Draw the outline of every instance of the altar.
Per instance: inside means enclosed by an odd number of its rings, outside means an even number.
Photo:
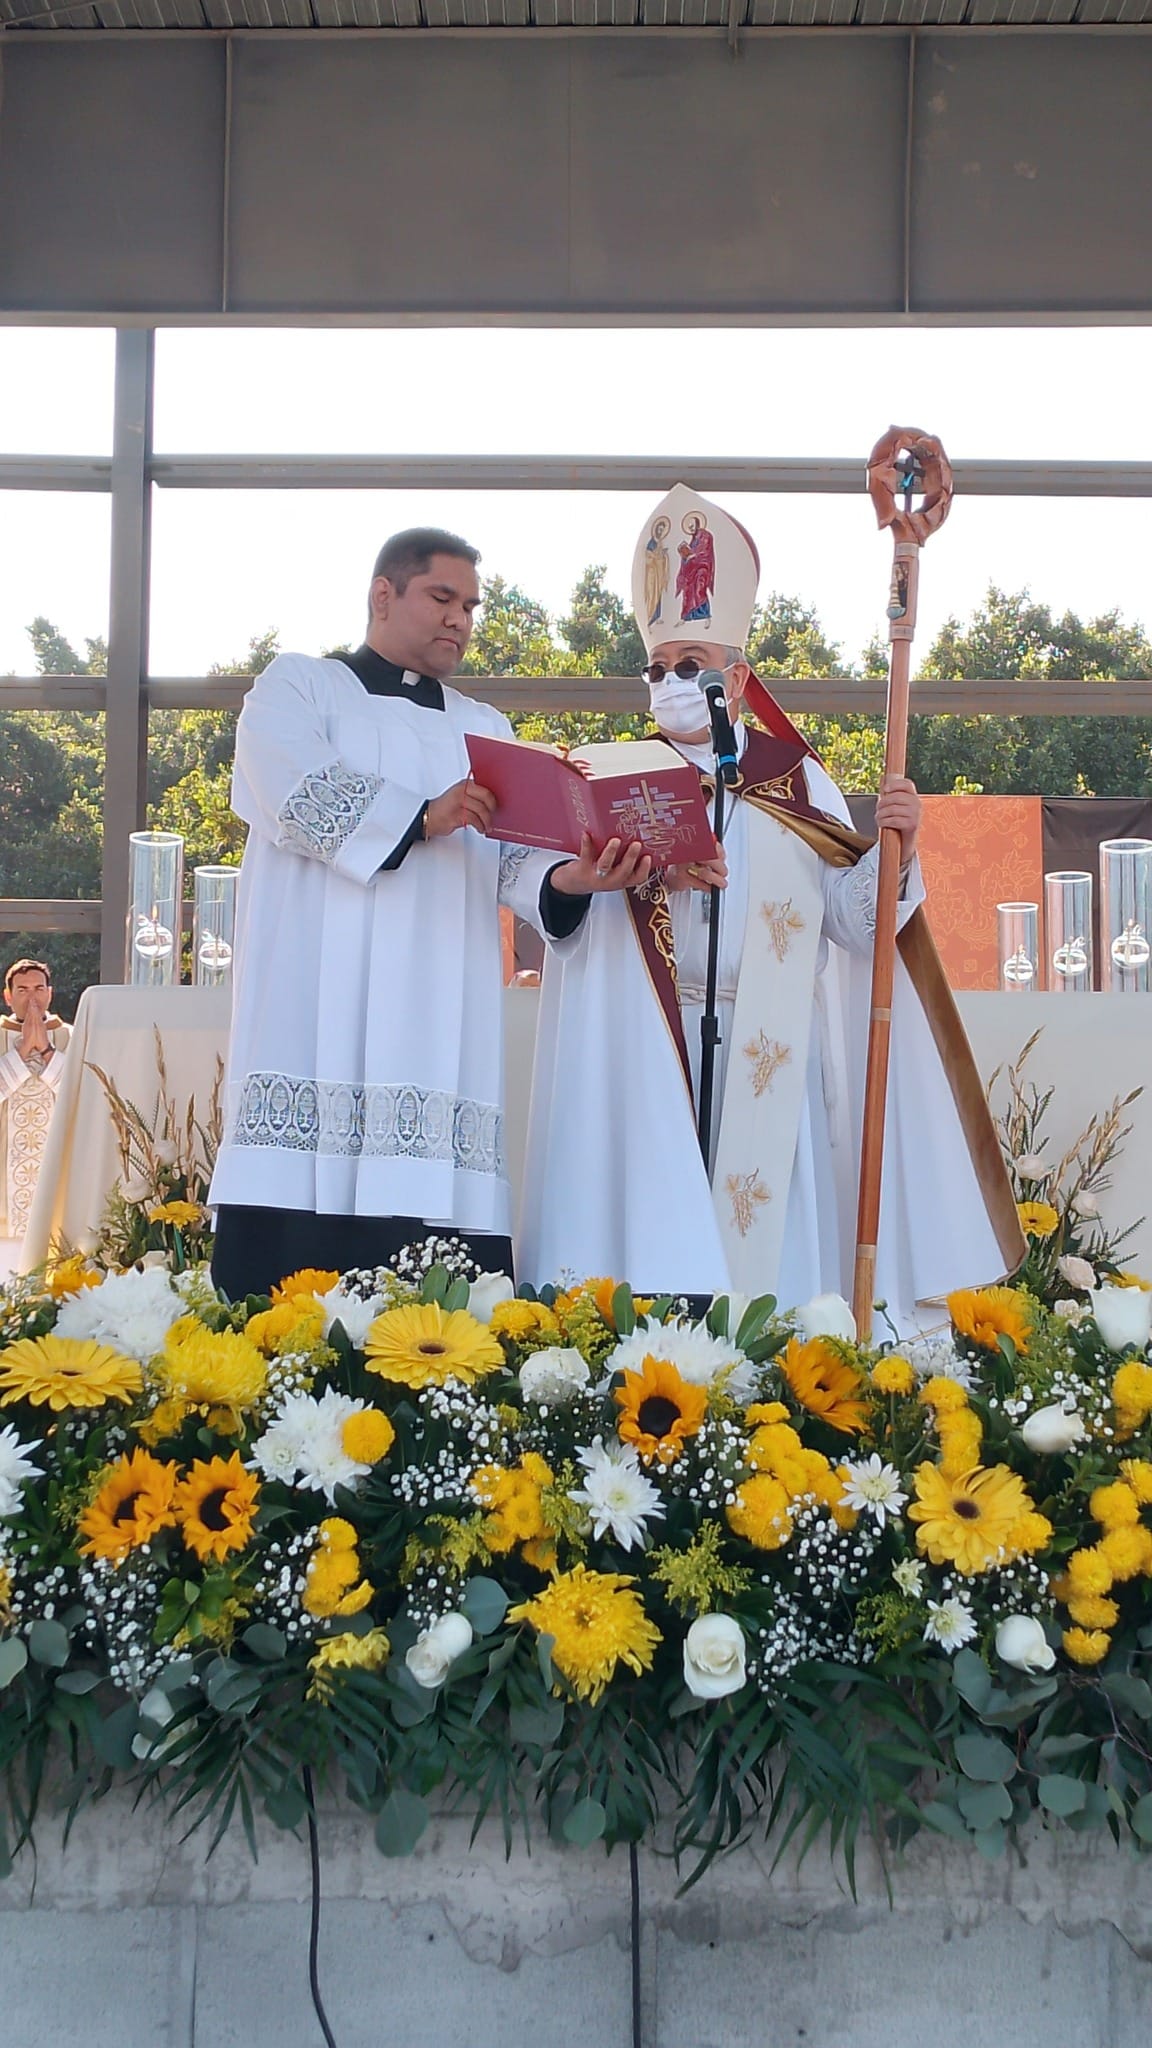
[[[147,1117],[154,1113],[157,1097],[155,1033],[163,1039],[170,1086],[182,1113],[191,1094],[203,1115],[228,1041],[230,992],[204,987],[138,988],[105,985],[86,990],[79,1006],[24,1248],[26,1270],[43,1260],[55,1240],[83,1249],[95,1244],[104,1203],[119,1171],[114,1131],[94,1065],[109,1074]],[[1006,1095],[1002,1069],[1016,1060],[1031,1034],[1043,1028],[1026,1070],[1038,1086],[1055,1090],[1047,1121],[1053,1160],[1078,1137],[1092,1116],[1135,1088],[1148,1090],[1124,1115],[1132,1127],[1101,1205],[1105,1223],[1114,1228],[1141,1220],[1124,1253],[1133,1267],[1152,1273],[1152,1218],[1143,1216],[1147,1192],[1146,1162],[1152,1143],[1152,1006],[1140,998],[966,991],[956,997],[984,1081],[1001,1069],[992,1104],[999,1110]],[[524,1157],[538,999],[537,988],[513,983],[505,989],[506,1143],[514,1191],[518,1188]]]

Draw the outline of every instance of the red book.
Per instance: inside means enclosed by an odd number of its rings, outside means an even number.
[[[469,734],[467,743],[474,779],[493,793],[498,805],[488,831],[499,840],[579,855],[583,833],[589,833],[596,855],[614,837],[626,845],[638,840],[657,865],[711,860],[715,854],[715,839],[698,771],[663,741],[608,742],[579,747],[568,760],[556,747]]]

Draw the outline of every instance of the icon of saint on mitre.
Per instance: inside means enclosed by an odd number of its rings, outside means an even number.
[[[671,521],[667,516],[661,515],[654,519],[645,549],[644,570],[644,585],[645,603],[649,627],[660,621],[663,601],[670,580],[670,564],[666,541],[671,528]]]
[[[711,622],[711,596],[715,586],[715,551],[713,538],[704,515],[694,509],[682,519],[682,531],[689,537],[678,545],[678,553],[681,559],[676,581],[676,592],[681,602],[680,623]]]

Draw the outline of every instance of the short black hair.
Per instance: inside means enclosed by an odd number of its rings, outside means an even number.
[[[386,541],[377,555],[372,573],[374,579],[383,576],[390,581],[398,594],[403,595],[411,576],[427,573],[432,558],[436,555],[444,555],[468,561],[474,568],[480,561],[480,552],[459,536],[445,530],[432,527],[416,527],[396,534]]]

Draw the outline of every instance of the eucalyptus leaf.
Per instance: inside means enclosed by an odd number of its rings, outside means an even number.
[[[956,1758],[966,1777],[981,1782],[1005,1783],[1015,1775],[1017,1764],[1015,1753],[1005,1744],[992,1737],[971,1733],[956,1736],[954,1746]]]
[[[973,1831],[982,1831],[1011,1818],[1013,1807],[1012,1797],[1004,1783],[971,1783],[961,1786],[958,1795],[958,1808]]]
[[[444,1295],[443,1306],[447,1313],[467,1309],[470,1291],[468,1281],[461,1276],[455,1276],[451,1281]]]
[[[28,1662],[28,1652],[26,1644],[21,1637],[12,1636],[0,1642],[0,1690],[10,1685],[25,1668]]]
[[[611,1306],[611,1315],[618,1337],[623,1338],[633,1335],[636,1325],[636,1313],[631,1288],[627,1283],[622,1283],[614,1290]]]
[[[56,1680],[56,1689],[67,1694],[82,1696],[96,1689],[101,1682],[101,1674],[95,1670],[62,1671]]]
[[[411,1853],[427,1827],[430,1815],[426,1801],[403,1786],[395,1786],[385,1800],[376,1821],[376,1841],[381,1854],[391,1858],[403,1857]]]
[[[60,1623],[54,1620],[40,1618],[33,1622],[27,1637],[29,1655],[36,1662],[52,1668],[61,1669],[67,1664],[69,1653],[69,1640],[67,1632]]]
[[[1133,1833],[1143,1842],[1152,1843],[1152,1792],[1145,1795],[1132,1806],[1129,1815],[1129,1823]]]
[[[509,1604],[508,1596],[498,1582],[488,1577],[478,1576],[469,1580],[459,1603],[461,1610],[480,1636],[492,1633],[503,1623]]]
[[[244,1630],[242,1640],[260,1661],[271,1663],[283,1659],[287,1650],[287,1639],[280,1630],[263,1623],[254,1623]]]
[[[133,1739],[140,1729],[140,1719],[135,1702],[128,1702],[96,1725],[92,1733],[93,1746],[102,1761],[120,1770],[130,1770],[135,1760],[132,1747]]]
[[[1124,1713],[1136,1716],[1140,1720],[1152,1720],[1152,1689],[1144,1679],[1125,1673],[1110,1673],[1101,1678],[1101,1686],[1108,1696]]]
[[[957,1807],[941,1799],[936,1799],[927,1803],[921,1810],[921,1817],[926,1825],[955,1839],[969,1840],[969,1830]]]
[[[451,1280],[447,1268],[441,1264],[434,1264],[425,1275],[421,1289],[421,1301],[426,1304],[436,1303],[443,1305]]]
[[[588,1846],[603,1837],[606,1824],[606,1814],[604,1806],[596,1798],[587,1797],[577,1802],[568,1814],[563,1824],[563,1837],[575,1846]]]
[[[282,1786],[268,1792],[264,1800],[265,1809],[273,1824],[282,1829],[293,1830],[303,1822],[307,1813],[307,1803],[301,1787],[292,1780]]]
[[[956,1690],[978,1715],[982,1713],[991,1698],[993,1690],[993,1677],[987,1665],[976,1653],[967,1648],[963,1648],[957,1653],[952,1666],[952,1683]]]
[[[519,1706],[512,1709],[509,1715],[509,1733],[512,1741],[534,1747],[548,1748],[557,1740],[563,1728],[565,1711],[563,1701],[553,1700],[542,1706]]]
[[[1004,1827],[999,1824],[972,1835],[972,1839],[982,1855],[988,1860],[996,1860],[1003,1852],[1007,1839]]]
[[[1038,1788],[1039,1803],[1047,1811],[1059,1816],[1066,1816],[1080,1811],[1085,1807],[1088,1788],[1084,1781],[1068,1774],[1055,1773],[1040,1777]]]

